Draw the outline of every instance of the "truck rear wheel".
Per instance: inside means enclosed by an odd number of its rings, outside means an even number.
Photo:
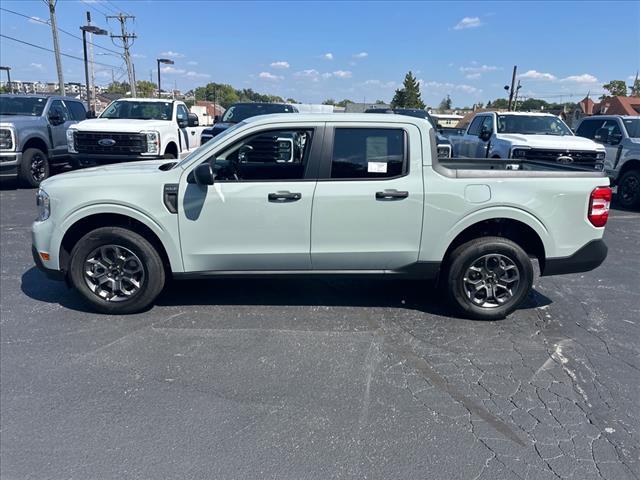
[[[512,241],[501,237],[482,237],[470,241],[456,248],[450,256],[450,261],[445,271],[445,276],[449,299],[453,306],[464,315],[478,320],[494,320],[503,318],[518,308],[529,292],[533,281],[533,269],[530,259],[521,247]]]
[[[618,184],[617,200],[620,205],[625,208],[640,208],[640,170],[629,170],[622,175]]]
[[[48,159],[45,153],[39,149],[35,148],[27,148],[23,154],[19,170],[19,183],[24,186],[34,188],[38,187],[42,181],[49,177],[50,173],[50,167]]]
[[[102,313],[115,314],[125,314],[139,312],[149,307],[161,291],[165,282],[165,273],[161,257],[153,246],[141,235],[122,227],[103,227],[90,232],[80,239],[71,253],[70,274],[71,283],[94,309]]]

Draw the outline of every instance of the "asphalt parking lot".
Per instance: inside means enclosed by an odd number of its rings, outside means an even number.
[[[631,479],[640,477],[640,212],[613,210],[606,231],[610,257],[599,270],[585,274],[538,279],[526,306],[503,321],[481,322],[452,318],[428,285],[406,282],[347,280],[225,280],[173,283],[150,312],[126,317],[111,317],[88,312],[73,291],[46,278],[31,265],[30,224],[35,215],[34,191],[5,188],[0,193],[1,252],[0,319],[0,472],[3,479],[289,478],[294,479],[360,478],[497,479]]]

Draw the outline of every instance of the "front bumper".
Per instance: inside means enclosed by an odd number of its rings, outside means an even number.
[[[608,248],[603,239],[590,241],[572,255],[568,257],[546,259],[544,268],[542,272],[542,276],[558,275],[585,272],[593,270],[602,264],[607,256]]]
[[[17,176],[18,172],[18,166],[20,165],[22,158],[22,152],[0,152],[0,177],[13,177]]]
[[[49,279],[59,281],[63,281],[65,278],[65,273],[61,271],[48,268],[44,265],[41,259],[35,246],[32,244],[32,256],[35,264],[37,268],[45,274]]]

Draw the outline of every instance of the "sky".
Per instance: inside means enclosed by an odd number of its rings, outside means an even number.
[[[156,80],[156,57],[171,57],[176,64],[163,67],[162,88],[176,86],[183,91],[214,81],[309,103],[319,103],[328,98],[372,102],[379,99],[389,102],[409,69],[419,79],[424,102],[434,107],[448,94],[458,108],[505,97],[504,86],[510,83],[513,66],[517,64],[522,97],[542,98],[551,102],[578,101],[588,93],[599,97],[604,83],[617,78],[630,84],[640,66],[640,2],[478,2],[245,2],[117,0],[58,0],[56,8],[58,27],[73,35],[60,32],[61,52],[83,58],[79,26],[85,23],[87,10],[91,12],[93,24],[118,34],[119,22],[104,18],[122,11],[136,17],[129,29],[137,35],[132,51],[137,80]],[[53,49],[48,10],[43,0],[1,1],[0,7],[26,16],[0,11],[0,64],[11,67],[12,80],[35,81],[56,81],[54,54],[4,37],[10,37]],[[107,85],[113,76],[118,80],[127,80],[123,62],[109,36],[94,37],[94,43],[111,51],[95,47],[96,77],[97,84]],[[83,61],[63,56],[64,81],[84,82]]]

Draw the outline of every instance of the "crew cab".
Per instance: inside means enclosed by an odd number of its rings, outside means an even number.
[[[18,95],[2,94],[0,98],[0,177],[17,178],[22,186],[37,187],[41,181],[49,177],[53,165],[66,163],[70,160],[67,144],[66,130],[73,124],[86,119],[86,109],[82,102],[74,98],[57,96],[27,95]]]
[[[298,113],[297,108],[289,104],[254,102],[240,102],[232,105],[227,109],[222,117],[216,116],[215,122],[213,126],[205,128],[202,133],[201,141],[202,145],[230,127],[250,117],[268,114],[285,113]]]
[[[640,116],[601,115],[583,118],[576,127],[576,135],[590,139],[604,146],[606,150],[605,169],[613,185],[617,185],[617,199],[620,205],[626,208],[640,208]]]
[[[452,304],[464,315],[482,319],[502,318],[517,308],[526,297],[533,282],[532,258],[537,258],[542,276],[587,271],[599,266],[608,253],[603,237],[611,196],[608,177],[602,172],[558,165],[546,168],[538,163],[517,161],[438,159],[434,128],[425,120],[401,115],[343,114],[282,114],[254,117],[233,126],[180,162],[157,161],[105,166],[68,172],[45,181],[37,193],[38,216],[32,227],[34,262],[52,278],[65,278],[96,311],[117,314],[136,312],[151,306],[168,278],[269,277],[300,275],[356,275],[441,281]]]
[[[543,113],[506,112],[483,112],[474,116],[463,136],[449,136],[453,146],[453,156],[468,158],[518,159],[534,161],[569,164],[602,170],[605,156],[605,149],[591,140],[575,136],[566,124],[555,115]]]
[[[97,164],[127,161],[182,158],[200,146],[200,139],[203,127],[199,127],[197,115],[190,113],[183,101],[142,98],[124,98],[113,101],[96,119],[86,120],[75,125],[67,131],[68,149],[72,156],[74,166],[81,167]]]

